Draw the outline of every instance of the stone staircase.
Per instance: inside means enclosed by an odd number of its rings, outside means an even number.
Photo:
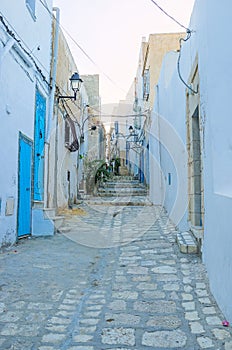
[[[114,196],[118,197],[137,196],[146,196],[147,194],[147,190],[144,185],[143,185],[137,180],[130,176],[115,176],[110,180],[106,182],[102,183],[98,190],[98,196],[105,197],[110,197]]]
[[[118,175],[120,176],[115,176],[111,178],[107,181],[102,183],[99,187],[97,194],[95,197],[88,198],[87,197],[85,201],[93,205],[102,205],[125,206],[143,206],[152,205],[148,198],[148,192],[146,187],[142,184],[135,178],[131,176],[126,175],[122,176]]]

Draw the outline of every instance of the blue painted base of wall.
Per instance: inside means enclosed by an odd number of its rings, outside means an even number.
[[[43,209],[33,209],[32,212],[32,236],[50,236],[54,235],[54,225],[53,221],[47,218],[45,220]]]

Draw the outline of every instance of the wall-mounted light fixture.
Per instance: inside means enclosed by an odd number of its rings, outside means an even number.
[[[76,96],[78,91],[80,90],[81,84],[83,82],[78,73],[76,71],[71,77],[69,80],[70,80],[72,91],[73,89],[74,95],[72,96],[58,96],[58,104],[60,99],[71,99],[76,100]]]
[[[134,126],[130,126],[129,129],[129,134],[128,138],[132,137],[130,136],[138,137],[138,134],[136,133],[134,128],[132,127]]]
[[[130,135],[132,135],[134,130],[132,126],[130,126],[129,129]]]

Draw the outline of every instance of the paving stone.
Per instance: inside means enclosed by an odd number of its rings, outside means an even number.
[[[202,349],[206,349],[211,348],[214,346],[212,340],[210,338],[206,337],[201,337],[197,338],[197,341]]]
[[[146,324],[147,326],[154,327],[162,329],[175,329],[180,327],[181,325],[181,320],[176,316],[157,316],[155,317],[150,317]]]
[[[24,301],[20,301],[22,300],[18,301],[12,304],[12,308],[15,309],[21,309],[25,308],[26,304],[26,302]],[[3,303],[0,303],[0,314],[1,312],[1,304]],[[4,307],[3,310],[4,312]]]
[[[137,277],[133,277],[132,280],[132,281],[137,282],[146,282],[151,280],[151,277],[149,276],[135,276]]]
[[[183,277],[183,283],[186,284],[191,284],[192,279],[189,277]]]
[[[30,337],[37,336],[39,331],[39,326],[37,325],[27,325],[11,323],[7,323],[2,329],[0,332],[1,335],[10,336],[22,335],[22,334],[26,337]]]
[[[163,290],[170,291],[178,291],[180,288],[179,284],[173,283],[168,283],[163,286]]]
[[[193,321],[199,320],[199,316],[197,311],[194,311],[190,312],[186,312],[185,315],[186,320]]]
[[[210,305],[211,304],[211,300],[208,298],[200,298],[198,299],[201,304],[205,304]]]
[[[142,312],[153,313],[160,313],[164,314],[175,313],[176,311],[176,306],[175,302],[171,301],[168,301],[160,300],[158,301],[149,301],[151,302],[145,301],[138,301],[134,303],[134,310]]]
[[[230,333],[227,331],[223,329],[213,329],[212,332],[217,339],[223,340],[229,337],[231,337]]]
[[[215,307],[209,307],[211,306],[207,307],[204,307],[202,310],[204,314],[216,314],[216,310]]]
[[[0,322],[17,322],[21,317],[22,319],[23,314],[22,312],[16,311],[8,311],[6,312],[5,312],[1,314],[0,315]]]
[[[30,302],[28,305],[28,309],[43,310],[51,310],[53,308],[53,304],[41,303]]]
[[[184,286],[184,291],[187,293],[189,293],[194,290],[193,289],[191,286]]]
[[[201,323],[197,322],[190,322],[191,331],[193,334],[197,334],[204,333],[205,331]]]
[[[94,317],[92,318],[97,317],[102,313],[99,311],[94,311],[92,312],[88,312],[84,313],[84,317],[89,318]]]
[[[45,328],[49,331],[52,332],[57,332],[62,333],[66,332],[67,328],[67,326],[59,325],[49,325]]]
[[[135,345],[135,333],[134,329],[130,328],[104,328],[102,332],[102,342],[103,344],[120,345],[118,344],[127,345],[131,345],[131,346]]]
[[[163,265],[165,266],[161,266],[153,268],[151,271],[158,274],[176,274],[177,272],[176,268],[169,266]]]
[[[188,311],[195,310],[195,302],[183,302],[182,305],[184,309]]]
[[[42,337],[42,342],[53,343],[58,343],[65,339],[65,334],[51,333],[47,334]]]
[[[114,292],[112,293],[112,297],[116,299],[127,299],[125,300],[129,299],[136,300],[138,297],[138,293],[136,292],[126,291],[122,291],[120,292]]]
[[[206,289],[206,284],[202,282],[197,282],[196,285],[196,289]]]
[[[66,325],[70,323],[71,321],[71,319],[63,318],[56,317],[52,317],[48,322],[51,324],[57,324]]]
[[[141,293],[143,294],[141,294],[143,299],[147,300],[148,298],[149,300],[156,299],[164,299],[166,295],[165,294],[165,293],[161,291],[156,291],[157,290],[153,291],[145,291]]]
[[[63,300],[63,304],[66,304],[71,305],[69,304],[73,305],[71,304],[76,304],[77,302],[75,298],[73,299],[69,299],[67,298]]]
[[[90,307],[90,304],[87,308],[87,310],[92,311],[101,310],[102,309],[102,305],[91,305]]]
[[[74,335],[73,337],[73,341],[79,343],[84,343],[92,341],[93,337],[92,335],[86,335],[83,334],[79,335]]]
[[[140,283],[137,285],[137,289],[142,290],[153,290],[157,289],[157,284],[155,283],[147,283],[143,282],[145,283]]]
[[[186,301],[189,301],[193,300],[193,296],[190,294],[186,293],[182,293],[182,299]]]
[[[143,275],[148,274],[148,268],[146,267],[138,267],[134,268],[129,268],[127,272],[128,274]]]
[[[115,278],[116,282],[123,282],[121,283],[126,282],[127,282],[127,278],[124,276],[116,276]]]
[[[199,289],[195,290],[195,291],[199,298],[200,297],[207,297],[208,296],[208,292],[206,290]]]
[[[225,350],[232,350],[232,341],[228,342],[225,342]]]
[[[77,331],[81,334],[90,334],[95,332],[97,327],[96,326],[80,327],[79,328],[79,324],[77,327]]]
[[[186,345],[187,339],[186,335],[182,331],[176,330],[172,331],[165,331],[149,332],[145,332],[142,338],[142,345],[151,347],[156,348],[154,347],[165,348],[172,348],[177,349],[175,348],[180,348]]]
[[[219,325],[217,326],[221,325],[221,321],[219,317],[217,316],[209,316],[211,317],[206,317],[206,322],[210,325]]]
[[[91,325],[89,326],[93,325],[96,325],[99,321],[99,319],[81,319],[80,324]]]
[[[126,310],[126,302],[123,300],[114,300],[114,301],[110,303],[108,307],[110,308],[108,309],[115,310]]]
[[[140,317],[138,316],[133,315],[129,314],[125,314],[119,313],[121,314],[107,314],[105,315],[105,319],[107,323],[110,323],[110,325],[123,325],[134,326],[139,324],[140,322]]]
[[[94,350],[94,347],[90,346],[85,346],[81,345],[83,346],[74,346],[68,347],[68,350]]]

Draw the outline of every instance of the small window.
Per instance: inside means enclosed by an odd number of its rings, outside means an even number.
[[[66,145],[70,143],[70,126],[67,120],[65,120],[65,143]]]
[[[35,15],[35,1],[37,0],[26,0],[26,3],[27,7],[29,10],[31,14],[34,19],[36,18]]]

